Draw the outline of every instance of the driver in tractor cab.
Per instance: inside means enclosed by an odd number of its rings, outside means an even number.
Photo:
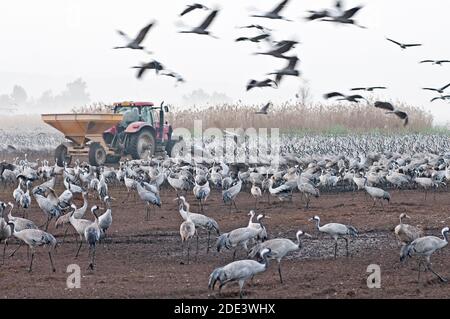
[[[140,117],[138,108],[134,107],[133,108],[128,110],[124,112],[122,122],[119,123],[118,128],[118,132],[121,133],[128,127],[128,125],[134,122],[136,122],[140,120]]]

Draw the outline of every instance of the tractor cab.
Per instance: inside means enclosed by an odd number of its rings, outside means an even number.
[[[169,141],[171,138],[172,126],[164,122],[164,112],[168,112],[168,107],[161,104],[161,107],[156,106],[151,102],[122,102],[113,104],[113,110],[115,114],[123,114],[123,120],[118,124],[116,128],[112,128],[113,131],[117,130],[119,132],[125,131],[128,133],[133,133],[145,126],[152,126],[155,130],[155,136],[158,141]],[[160,129],[160,122],[163,122],[163,130]]]

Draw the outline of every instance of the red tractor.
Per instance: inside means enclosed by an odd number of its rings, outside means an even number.
[[[172,126],[164,120],[165,112],[169,112],[168,107],[162,104],[156,108],[152,102],[123,102],[113,104],[113,113],[47,114],[42,115],[43,121],[62,132],[69,141],[58,146],[55,152],[56,161],[59,166],[70,163],[73,156],[88,156],[90,165],[98,166],[108,163],[116,163],[124,156],[129,156],[133,159],[147,159],[155,155],[160,155],[166,152],[170,156],[174,145],[181,139],[172,137]]]

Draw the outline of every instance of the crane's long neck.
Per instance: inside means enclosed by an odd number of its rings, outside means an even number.
[[[250,226],[252,223],[254,217],[254,213],[253,212],[250,214],[249,223],[248,225]]]
[[[400,225],[403,225],[402,220],[403,220],[403,216],[402,215],[399,217]]]
[[[296,238],[297,236],[297,243],[298,249],[301,249],[302,245],[300,238],[301,235],[299,234],[297,234]]]
[[[320,231],[320,219],[315,219],[317,229]]]
[[[442,234],[445,241],[448,242],[448,232],[450,231],[446,230],[448,231],[444,231]]]
[[[265,253],[262,257],[263,257],[263,264],[265,269],[267,269],[269,265],[269,261],[267,256],[268,254],[269,253]]]

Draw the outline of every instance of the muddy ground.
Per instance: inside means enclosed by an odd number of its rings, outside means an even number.
[[[275,260],[271,262],[268,270],[258,276],[244,287],[247,298],[443,298],[450,296],[450,284],[440,284],[430,272],[423,275],[421,284],[417,283],[417,263],[414,259],[401,266],[399,262],[399,251],[392,230],[398,223],[398,217],[401,212],[406,212],[412,217],[411,224],[423,226],[427,234],[439,235],[442,227],[450,224],[450,197],[448,191],[437,193],[435,199],[429,194],[425,201],[423,192],[415,190],[392,191],[392,202],[382,210],[380,206],[369,213],[371,202],[363,193],[325,193],[318,199],[313,199],[309,210],[304,210],[299,194],[294,194],[294,203],[281,203],[273,199],[268,204],[266,196],[259,204],[257,212],[263,212],[272,218],[265,220],[270,238],[285,237],[295,240],[295,233],[299,229],[309,232],[314,238],[304,240],[302,250],[292,254],[281,262],[285,284],[280,284]],[[87,268],[89,262],[87,246],[83,246],[79,258],[74,258],[77,248],[74,235],[68,236],[63,244],[59,246],[54,256],[57,272],[52,274],[46,250],[39,249],[36,255],[32,273],[28,272],[27,250],[22,248],[0,268],[0,298],[237,298],[239,289],[236,283],[226,286],[220,296],[214,291],[208,291],[208,277],[212,270],[231,261],[232,251],[217,252],[214,248],[206,255],[206,236],[201,233],[199,258],[188,265],[180,264],[182,260],[179,227],[182,220],[176,208],[174,191],[165,188],[161,192],[163,207],[153,211],[148,222],[144,217],[144,206],[137,197],[122,204],[125,195],[124,188],[111,188],[111,195],[118,199],[113,204],[113,224],[109,231],[110,238],[106,245],[98,246],[96,268],[93,272]],[[241,193],[237,199],[238,212],[229,213],[222,203],[220,192],[213,191],[206,204],[205,213],[218,221],[223,232],[247,225],[248,219],[247,212],[254,207],[254,200],[246,193]],[[308,219],[314,215],[320,215],[322,223],[337,222],[353,225],[359,230],[359,237],[350,241],[350,258],[345,257],[345,242],[340,242],[338,259],[333,258],[333,243],[330,238],[318,233]],[[450,250],[446,248],[432,256],[434,270],[450,278]],[[74,263],[81,266],[81,289],[66,289],[67,266]],[[378,264],[381,268],[381,289],[367,289],[368,264]],[[34,200],[28,216],[39,225],[45,223],[45,218]],[[12,201],[12,188],[1,187],[0,201]],[[61,241],[64,229],[55,229],[53,221],[49,229]],[[187,197],[191,205],[191,211],[198,212],[198,208],[190,192]],[[10,254],[17,245],[12,239],[6,253]],[[237,258],[245,258],[244,252],[240,251]],[[195,255],[195,241],[192,246],[192,254]],[[91,213],[87,213],[85,217],[92,219]],[[76,200],[77,206],[81,206],[81,200]],[[59,194],[62,188],[60,184],[57,188]],[[91,198],[90,205],[96,200]]]

